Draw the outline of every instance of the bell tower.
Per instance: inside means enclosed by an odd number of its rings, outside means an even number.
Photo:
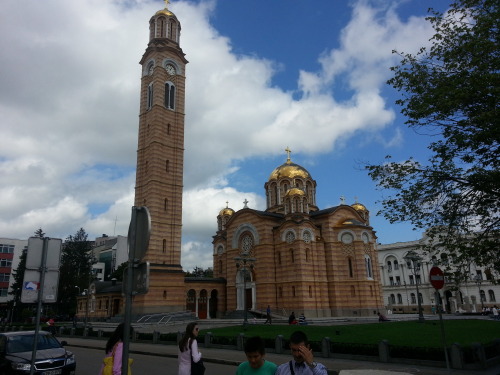
[[[153,313],[184,310],[186,301],[184,293],[184,275],[181,264],[182,207],[183,181],[184,131],[185,103],[185,69],[188,62],[180,46],[181,25],[177,18],[168,8],[169,0],[165,0],[165,9],[159,11],[149,20],[149,43],[140,61],[141,67],[141,81],[135,200],[135,205],[148,207],[151,217],[151,233],[149,245],[143,261],[150,261],[150,285],[148,294],[135,296],[132,305],[134,314]]]

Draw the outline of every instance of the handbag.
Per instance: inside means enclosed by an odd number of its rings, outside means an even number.
[[[113,371],[114,357],[115,351],[117,344],[113,347],[112,355],[103,359],[104,366],[103,368],[102,375],[113,375]],[[133,359],[129,358],[128,361],[128,375],[132,375],[131,368],[132,363],[133,365]]]
[[[198,362],[194,362],[193,359],[192,354],[192,350],[191,352],[191,375],[204,375],[205,371],[205,367],[201,358],[200,359]]]

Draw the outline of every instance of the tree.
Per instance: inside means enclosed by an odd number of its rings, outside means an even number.
[[[92,275],[92,265],[94,261],[92,254],[92,242],[88,240],[88,236],[82,227],[73,235],[68,236],[63,244],[59,281],[58,300],[60,309],[60,313],[69,314],[74,312],[76,305],[76,298],[78,291],[83,292],[84,289],[88,289]]]
[[[206,270],[201,267],[195,266],[192,272],[188,271],[185,274],[186,277],[202,277],[213,278],[213,269],[210,267],[209,266]]]
[[[499,22],[500,17],[498,0],[456,0],[445,14],[431,10],[428,19],[435,31],[430,48],[422,47],[417,54],[398,53],[401,58],[400,65],[391,68],[395,75],[387,82],[403,95],[395,102],[401,106],[407,125],[417,131],[432,135],[434,139],[428,147],[432,154],[426,163],[412,159],[398,163],[388,159],[383,165],[370,165],[366,167],[372,179],[383,189],[390,189],[392,195],[383,200],[381,212],[391,223],[409,221],[417,228],[426,230],[427,240],[423,247],[426,251],[446,253],[450,264],[462,271],[462,279],[470,278],[470,263],[495,271],[497,279],[500,271],[500,258],[497,253],[500,246],[499,222],[500,218],[500,156],[499,152],[500,130],[498,104],[500,96]]]
[[[111,279],[115,278],[118,281],[122,282],[123,280],[123,274],[125,270],[128,266],[128,262],[122,262],[111,275]]]

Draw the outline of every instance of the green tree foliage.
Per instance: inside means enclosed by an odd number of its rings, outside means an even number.
[[[88,236],[84,229],[80,228],[75,235],[68,236],[63,244],[59,281],[58,300],[61,313],[73,314],[76,307],[76,298],[78,291],[83,292],[84,289],[88,289],[92,274],[91,272],[93,262],[92,251],[92,242],[88,240]]]
[[[392,195],[382,201],[383,207],[381,212],[391,223],[409,221],[417,228],[427,229],[428,240],[425,249],[431,252],[440,250],[447,253],[450,264],[462,269],[462,277],[470,277],[470,263],[489,268],[497,278],[500,271],[500,235],[499,231],[500,209],[500,155],[499,151],[500,131],[498,104],[500,96],[499,21],[499,2],[492,0],[458,0],[450,5],[450,9],[442,14],[431,9],[428,19],[435,31],[429,48],[422,47],[417,54],[398,53],[401,58],[400,65],[391,68],[395,75],[387,82],[402,94],[397,101],[407,119],[406,124],[418,132],[433,135],[433,140],[428,147],[432,155],[426,163],[412,159],[398,163],[388,159],[384,164],[367,166],[370,175],[380,188],[389,189]]]
[[[118,266],[115,271],[111,274],[110,278],[112,279],[114,278],[118,281],[122,282],[123,280],[123,274],[125,270],[128,266],[128,262],[124,262]]]
[[[206,270],[201,267],[195,266],[192,272],[188,271],[185,274],[186,277],[204,277],[213,278],[213,269],[210,267],[209,266]]]

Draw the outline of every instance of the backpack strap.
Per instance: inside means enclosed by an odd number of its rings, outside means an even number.
[[[293,364],[291,360],[289,363],[290,370],[290,374],[292,375],[296,375],[295,374],[293,367]]]

